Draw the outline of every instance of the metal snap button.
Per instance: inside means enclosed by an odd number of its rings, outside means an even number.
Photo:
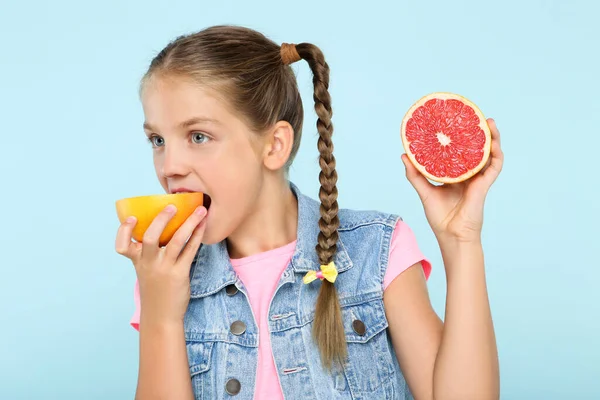
[[[233,284],[226,286],[226,294],[229,296],[233,296],[238,293],[238,288]]]
[[[241,321],[236,321],[231,324],[230,329],[231,333],[238,336],[243,334],[246,330],[246,325]]]
[[[239,394],[239,393],[241,389],[241,384],[238,379],[231,378],[233,379],[230,379],[226,382],[225,389],[228,394],[233,396]]]
[[[359,321],[358,319],[353,321],[352,325],[354,332],[361,336],[365,335],[366,331],[366,327],[364,323],[360,320]]]

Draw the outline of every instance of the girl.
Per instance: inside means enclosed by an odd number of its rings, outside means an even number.
[[[493,132],[492,158],[486,169],[466,183],[439,187],[431,185],[402,155],[407,177],[421,198],[428,221],[438,240],[448,279],[445,324],[433,312],[425,285],[432,265],[421,253],[411,230],[398,216],[379,212],[338,209],[335,161],[333,154],[329,69],[320,50],[310,43],[277,45],[258,32],[240,27],[218,26],[175,39],[154,58],[141,83],[140,94],[145,116],[144,130],[152,147],[156,174],[166,193],[201,191],[209,197],[208,207],[199,207],[164,248],[158,246],[158,237],[176,210],[171,205],[155,218],[140,244],[132,241],[133,217],[119,227],[115,251],[131,259],[136,269],[136,312],[131,322],[140,334],[140,364],[136,399],[145,399],[410,399],[497,399],[499,395],[498,359],[485,282],[481,234],[485,196],[501,169],[503,157],[495,122],[487,120]],[[304,111],[291,63],[306,60],[312,70],[321,169],[319,203],[301,192],[286,176],[299,147]]]

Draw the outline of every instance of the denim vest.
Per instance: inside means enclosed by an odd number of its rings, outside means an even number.
[[[400,369],[388,333],[383,301],[383,278],[387,267],[390,241],[398,216],[371,211],[339,210],[340,219],[338,251],[334,259],[339,273],[335,283],[342,309],[342,316],[348,348],[348,358],[342,369],[336,368],[328,374],[322,367],[317,346],[312,339],[312,329],[320,280],[304,285],[302,278],[306,272],[319,269],[320,264],[315,249],[318,232],[319,203],[303,194],[290,182],[292,190],[298,200],[298,221],[296,250],[281,277],[269,307],[269,332],[259,332],[243,283],[238,278],[231,265],[225,242],[201,247],[191,269],[191,297],[184,324],[188,358],[195,399],[253,399],[257,369],[259,334],[270,334],[272,350],[280,385],[286,400],[333,399],[413,399]]]

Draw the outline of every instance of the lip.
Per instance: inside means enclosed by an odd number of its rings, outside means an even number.
[[[198,192],[184,187],[179,187],[181,188],[174,188],[169,190],[170,195],[171,194],[178,193],[183,193]]]

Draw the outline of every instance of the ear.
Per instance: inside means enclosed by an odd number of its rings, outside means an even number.
[[[283,167],[289,158],[293,146],[294,138],[294,131],[292,125],[285,121],[279,121],[273,126],[267,134],[263,160],[266,167],[271,170],[277,170]]]

